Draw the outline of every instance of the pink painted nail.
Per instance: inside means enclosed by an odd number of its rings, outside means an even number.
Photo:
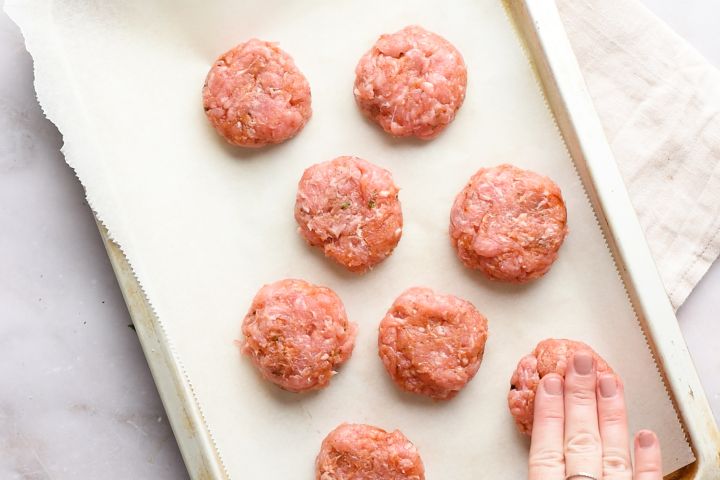
[[[593,364],[593,358],[591,354],[587,352],[581,351],[574,354],[573,361],[574,368],[577,373],[581,375],[587,375],[591,373]]]
[[[601,395],[605,398],[609,398],[615,396],[617,392],[617,383],[616,379],[614,375],[603,375],[599,380],[599,388]]]
[[[562,383],[559,377],[552,376],[545,379],[543,383],[545,391],[550,395],[560,395],[562,392]]]
[[[639,435],[639,444],[641,448],[649,448],[653,446],[655,442],[655,436],[653,432],[647,431],[642,431]]]

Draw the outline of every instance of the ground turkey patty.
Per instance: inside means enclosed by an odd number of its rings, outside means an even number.
[[[534,411],[534,398],[540,379],[551,372],[564,376],[568,363],[575,352],[579,350],[586,350],[591,351],[595,359],[598,374],[613,371],[604,360],[586,344],[582,342],[564,339],[546,339],[538,344],[532,353],[522,358],[511,378],[511,389],[508,395],[508,405],[519,430],[526,435],[530,435],[532,430]]]
[[[348,321],[344,307],[339,297],[329,288],[313,285],[303,280],[285,279],[262,287],[255,297],[242,325],[244,340],[241,351],[249,356],[264,378],[289,391],[298,392],[323,388],[327,386],[337,367],[350,358],[353,349],[357,326]]]
[[[436,136],[453,120],[465,97],[467,81],[467,71],[461,54],[454,46],[442,37],[419,26],[409,26],[395,33],[382,35],[375,44],[360,60],[357,66],[354,93],[357,103],[365,115],[377,122],[385,131],[395,136],[413,136],[423,139],[430,139]]]
[[[469,302],[454,296],[437,294],[428,288],[414,287],[403,292],[395,301],[380,324],[378,342],[380,356],[390,376],[404,390],[442,400],[453,398],[473,377],[480,367],[488,334],[486,318]]]
[[[423,463],[415,446],[398,430],[390,433],[373,426],[361,424],[341,424],[324,439],[316,461],[316,480],[425,480]]]
[[[327,256],[354,272],[364,272],[389,256],[399,241],[402,233],[403,218],[398,195],[399,189],[394,183],[390,172],[365,160],[355,157],[343,156],[330,161],[311,166],[304,173],[298,186],[295,208],[295,216],[301,234],[310,245],[322,248]]]
[[[540,277],[548,271],[555,259],[567,233],[567,211],[559,188],[550,178],[510,165],[505,164],[490,168],[482,168],[472,176],[469,182],[456,198],[450,214],[450,238],[459,258],[467,267],[481,270],[492,279],[516,283],[524,283]]]
[[[203,90],[203,102],[206,115],[216,130],[230,143],[246,147],[261,147],[268,144],[280,143],[296,135],[311,117],[311,94],[309,85],[305,77],[296,66],[292,58],[274,43],[252,39],[231,49],[218,58],[208,73]]]

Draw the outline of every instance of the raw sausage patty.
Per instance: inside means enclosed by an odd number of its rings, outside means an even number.
[[[231,49],[219,57],[208,73],[203,90],[203,102],[206,115],[214,127],[229,143],[246,147],[261,147],[268,144],[280,143],[296,135],[311,117],[311,94],[309,85],[305,77],[296,66],[292,58],[274,43],[252,39]]]
[[[304,173],[299,183],[295,207],[295,216],[301,234],[310,245],[322,248],[327,256],[354,272],[365,272],[391,254],[401,237],[403,221],[401,207],[398,197],[398,190],[389,171],[357,157],[342,156],[330,161],[311,166]]]
[[[451,210],[449,231],[451,240],[459,258],[467,267],[481,270],[492,279],[516,283],[524,283],[542,276],[549,270],[567,233],[567,211],[559,188],[550,178],[510,165],[505,164],[490,168],[481,168],[458,195]]]
[[[291,392],[300,392],[323,388],[327,386],[337,367],[350,358],[353,349],[357,326],[348,321],[344,307],[339,297],[329,288],[313,285],[303,280],[285,279],[262,287],[255,297],[242,325],[244,340],[241,351],[249,356],[264,378]]]
[[[556,373],[564,376],[568,362],[577,350],[589,350],[594,356],[598,374],[613,371],[604,360],[586,344],[578,341],[563,339],[546,339],[538,344],[532,353],[522,358],[511,378],[511,389],[508,395],[508,405],[519,430],[526,435],[530,435],[532,431],[535,393],[541,378],[550,373]]]
[[[419,26],[409,26],[395,33],[382,35],[375,44],[360,60],[357,66],[354,93],[357,103],[364,114],[375,121],[387,132],[397,137],[414,136],[423,139],[430,139],[436,136],[453,120],[465,97],[467,81],[467,71],[461,54],[454,46],[442,37]]]
[[[342,424],[329,433],[322,443],[321,449],[316,460],[316,480],[425,480],[424,467],[416,447],[398,430],[390,433],[373,426],[361,424]]]
[[[486,318],[469,302],[454,296],[437,294],[429,288],[415,287],[407,290],[398,297],[382,321],[379,328],[379,354],[387,371],[398,386],[407,391],[428,396],[434,399],[443,400],[452,398],[473,378],[480,366],[488,333]]]

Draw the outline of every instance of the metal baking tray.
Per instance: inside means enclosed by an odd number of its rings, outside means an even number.
[[[527,52],[594,209],[641,325],[645,333],[696,458],[694,463],[667,477],[677,479],[716,480],[720,478],[720,434],[685,344],[672,307],[667,297],[601,125],[595,111],[554,3],[546,0],[503,0],[525,45]],[[156,316],[134,276],[126,258],[118,246],[110,239],[107,231],[98,221],[98,226],[186,465],[193,479],[218,479],[227,478],[194,394],[180,363],[171,350]]]

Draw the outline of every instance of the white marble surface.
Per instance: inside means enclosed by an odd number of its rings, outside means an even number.
[[[66,479],[187,478],[184,467],[134,331],[128,327],[130,320],[80,186],[59,152],[63,140],[54,126],[44,118],[34,96],[31,59],[24,48],[18,29],[0,12],[0,479]],[[716,416],[720,418],[720,358],[717,354],[718,336],[717,310],[720,306],[720,262],[716,264],[679,312],[680,322]],[[720,46],[715,28],[720,17],[720,3],[710,0],[644,0],[646,4],[720,67]]]

